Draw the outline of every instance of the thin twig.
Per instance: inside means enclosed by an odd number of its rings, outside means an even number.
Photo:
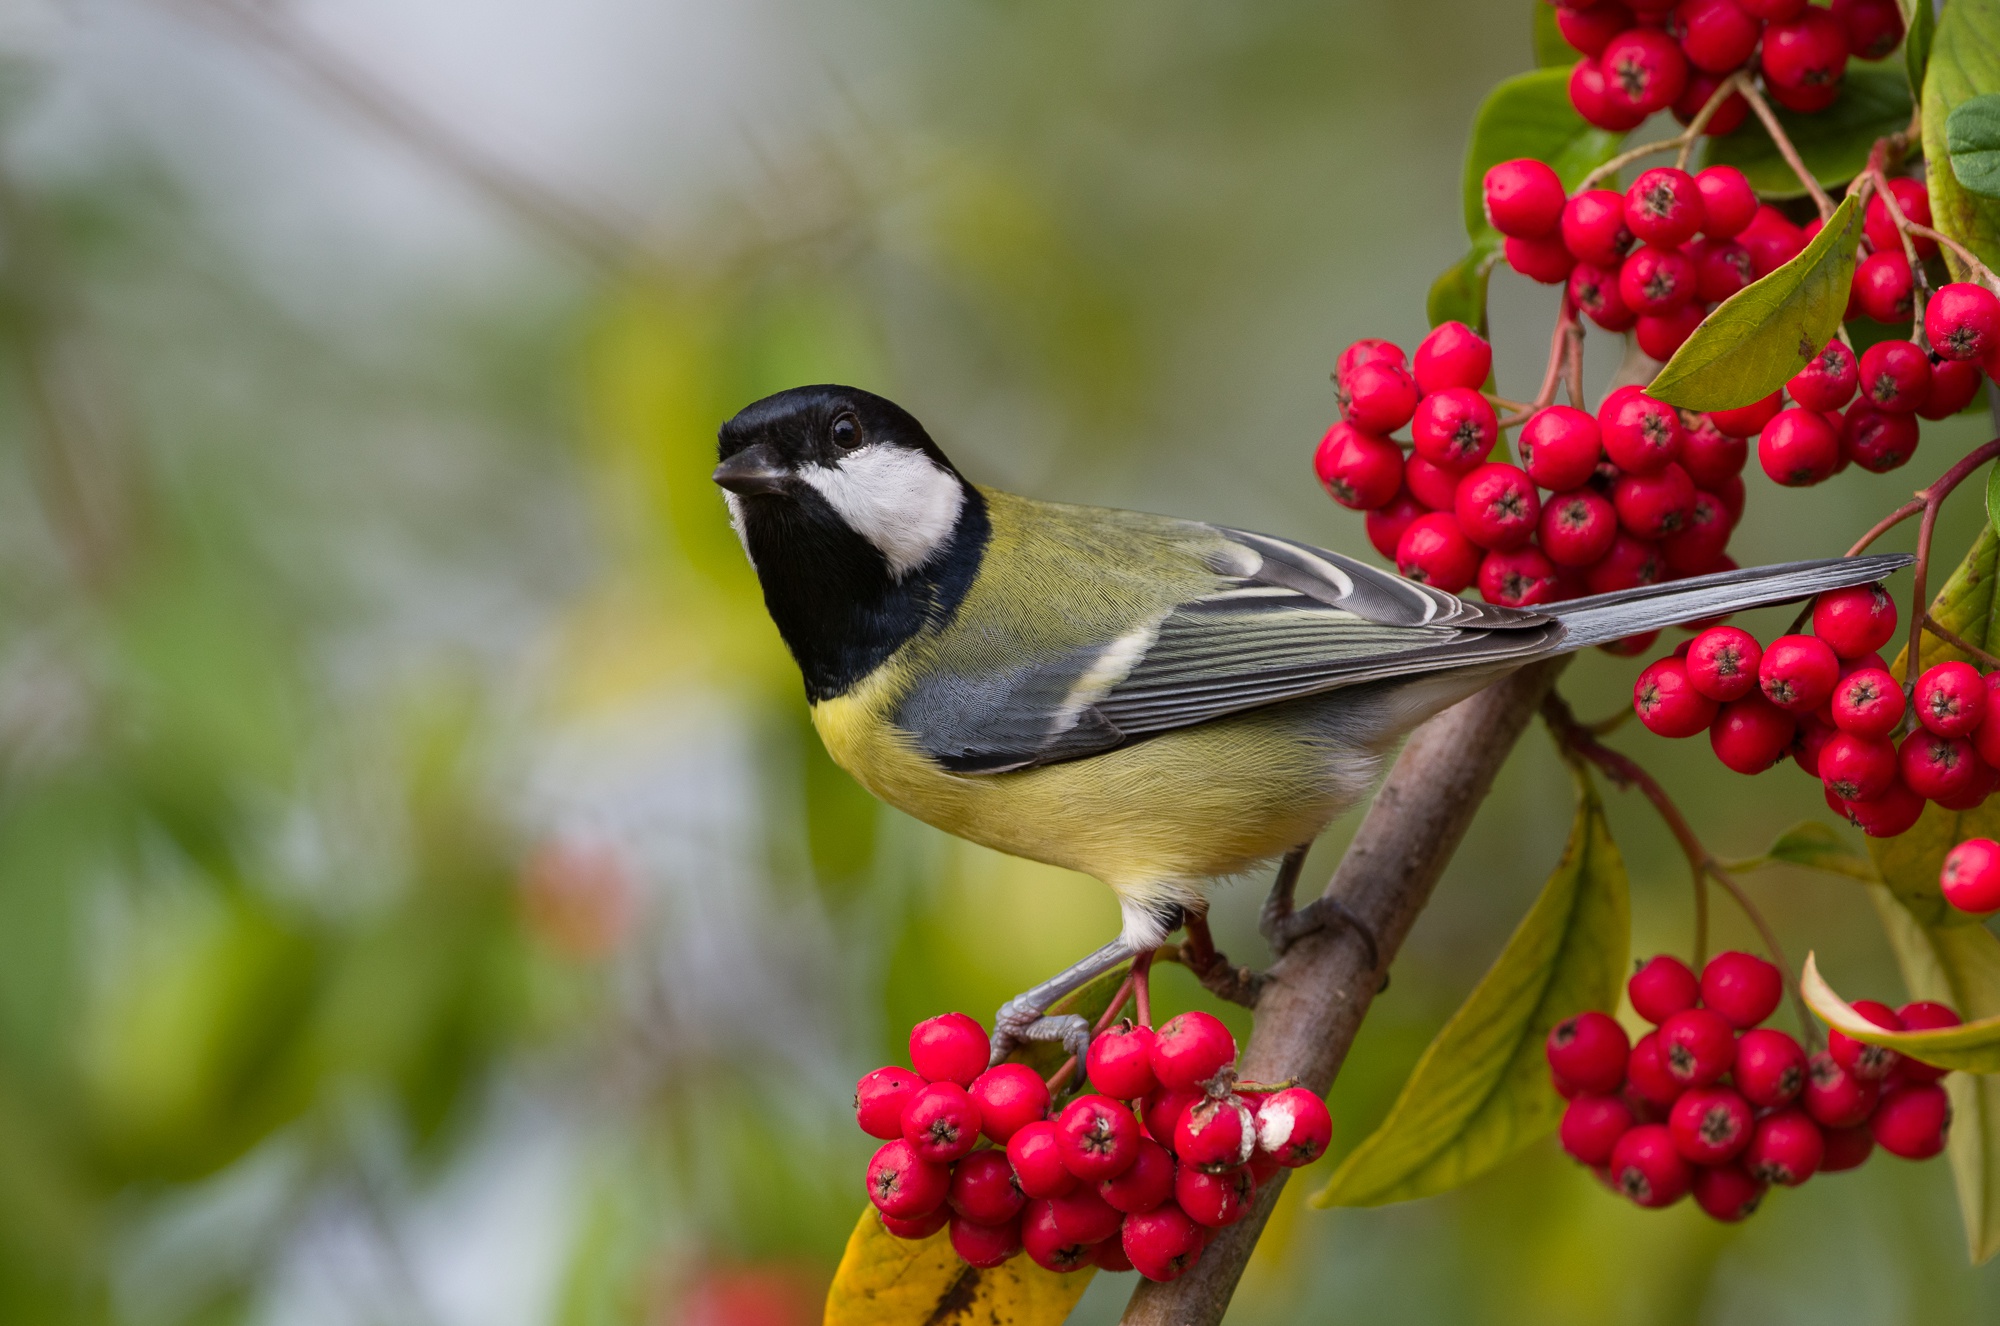
[[[1988,667],[2000,668],[2000,657],[1972,644],[1945,626],[1926,610],[1924,614],[1924,629],[1947,643],[1984,662]]]
[[[1846,553],[1847,557],[1857,556],[1895,526],[1923,511],[1925,504],[1921,497],[1905,504],[1886,516],[1859,539]]]
[[[1944,499],[1972,473],[2000,454],[2000,438],[1996,438],[1969,452],[1931,484],[1916,493],[1922,513],[1914,567],[1909,631],[1906,649],[1905,687],[1913,687],[1918,677],[1923,623],[1928,614],[1927,583],[1929,554],[1936,521]]]
[[[1730,92],[1740,90],[1745,86],[1742,74],[1736,74],[1722,83],[1685,130],[1675,136],[1629,149],[1597,167],[1585,176],[1578,186],[1576,192],[1588,190],[1604,179],[1613,177],[1627,165],[1650,156],[1677,150],[1681,151],[1680,164],[1685,165],[1688,153],[1709,120],[1718,110]]]
[[[1912,336],[1922,345],[1924,314],[1929,298],[1929,283],[1910,231],[1911,222],[1902,210],[1880,165],[1871,165],[1869,177],[1873,184],[1875,193],[1881,200],[1894,225],[1913,279]],[[1882,150],[1883,139],[1871,153],[1871,160]]]
[[[1740,90],[1765,127],[1774,144],[1814,201],[1823,223],[1830,218],[1835,207],[1824,189],[1806,166],[1771,107],[1750,81],[1744,80],[1740,85]]]
[[[1933,240],[1951,249],[1960,259],[1989,289],[2000,291],[2000,279],[1975,255],[1960,242],[1930,227],[1914,222],[1908,222],[1908,230],[1912,234]]]
[[[1740,85],[1746,81],[1744,73],[1738,72],[1723,80],[1689,123],[1681,137],[1684,141],[1676,158],[1676,169],[1687,169],[1694,146],[1712,118],[1718,113],[1728,97],[1738,92]]]

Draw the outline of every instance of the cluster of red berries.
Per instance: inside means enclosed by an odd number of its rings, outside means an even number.
[[[1055,1110],[1050,1087],[1032,1069],[1015,1063],[988,1068],[989,1040],[977,1021],[956,1012],[922,1022],[910,1033],[911,1070],[891,1066],[871,1072],[858,1082],[853,1103],[863,1132],[886,1140],[867,1167],[868,1192],[886,1229],[900,1238],[924,1239],[946,1227],[957,1255],[976,1267],[995,1267],[1022,1252],[1048,1271],[1069,1272],[1090,1265],[1164,1281],[1178,1278],[1198,1258],[1213,1230],[1233,1223],[1247,1211],[1258,1186],[1281,1168],[1304,1166],[1322,1155],[1331,1138],[1331,1118],[1322,1099],[1304,1087],[1263,1088],[1235,1081],[1235,1041],[1220,1021],[1205,1013],[1188,1011],[1153,1029],[1124,1022],[1095,1037],[1084,1061],[1091,1088]]]
[[[1873,60],[1889,55],[1903,39],[1904,22],[1895,0],[1834,0],[1830,9],[1812,7],[1804,0],[1557,0],[1557,25],[1565,40],[1584,56],[1572,70],[1568,91],[1575,110],[1596,127],[1618,132],[1634,129],[1656,111],[1670,110],[1683,125],[1690,123],[1730,74],[1754,66],[1770,98],[1797,112],[1823,111],[1837,98],[1849,58]],[[1741,94],[1733,94],[1718,108],[1705,129],[1714,136],[1730,133],[1742,123],[1749,109]]]
[[[1810,1054],[1788,1033],[1758,1025],[1774,1012],[1783,995],[1783,976],[1774,965],[1748,954],[1727,951],[1709,962],[1698,979],[1686,964],[1664,954],[1642,964],[1627,986],[1634,1009],[1655,1027],[1633,1044],[1615,1018],[1591,1011],[1558,1023],[1545,1044],[1555,1087],[1569,1102],[1559,1129],[1564,1149],[1641,1207],[1665,1207],[1690,1194],[1716,1220],[1736,1222],[1754,1210],[1770,1185],[1797,1186],[1813,1175],[1856,1168],[1879,1146],[1912,1161],[1935,1156],[1944,1148],[1951,1112],[1939,1069],[1833,1031],[1826,1051]],[[1960,1018],[1942,1003],[1918,1002],[1896,1010],[1865,1000],[1854,1007],[1876,1025],[1899,1031],[1958,1026]]]
[[[1967,662],[1944,662],[1924,670],[1908,697],[1877,651],[1895,634],[1896,604],[1880,585],[1863,585],[1822,594],[1812,605],[1812,635],[1782,635],[1766,645],[1734,626],[1712,626],[1642,671],[1634,686],[1634,707],[1644,726],[1660,736],[1688,737],[1707,730],[1715,757],[1737,773],[1758,774],[1790,755],[1804,772],[1821,780],[1829,806],[1873,837],[1894,837],[1914,826],[1927,800],[1956,811],[1973,810],[2000,786],[2000,671],[1984,677]],[[1966,910],[1991,911],[2000,907],[2000,865],[1986,867],[1978,849],[1967,843],[1958,879],[1947,896],[1961,896]],[[1899,743],[1893,738],[1912,709],[1917,723]]]

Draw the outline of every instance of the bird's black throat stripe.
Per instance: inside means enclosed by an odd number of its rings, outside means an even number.
[[[969,591],[990,541],[991,525],[984,498],[970,484],[951,536],[927,562],[897,580],[882,553],[841,519],[824,498],[804,485],[785,495],[742,498],[744,534],[772,618],[802,672],[810,704],[843,695],[918,632],[948,623]]]

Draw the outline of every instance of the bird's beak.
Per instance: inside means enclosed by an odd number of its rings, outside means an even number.
[[[741,495],[773,494],[781,492],[790,474],[767,444],[758,442],[731,456],[716,467],[712,476],[715,483],[733,493]]]

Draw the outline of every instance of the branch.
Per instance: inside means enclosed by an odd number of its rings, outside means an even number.
[[[1427,722],[1414,733],[1373,802],[1325,892],[1350,908],[1374,929],[1385,965],[1399,949],[1505,759],[1567,659],[1532,664]],[[1361,941],[1342,928],[1303,936],[1273,967],[1259,999],[1254,1027],[1241,1064],[1242,1077],[1263,1082],[1294,1080],[1322,1094],[1330,1087],[1376,992],[1376,979]],[[1291,1171],[1283,1171],[1259,1189],[1251,1210],[1239,1223],[1218,1231],[1193,1269],[1176,1282],[1143,1284],[1135,1291],[1123,1319],[1126,1326],[1212,1326],[1220,1320]]]

